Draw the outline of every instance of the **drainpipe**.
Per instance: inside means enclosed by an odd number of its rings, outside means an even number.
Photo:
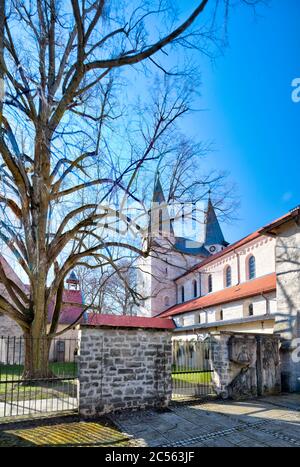
[[[268,297],[263,293],[261,293],[261,296],[265,299],[266,303],[266,315],[270,315],[270,302]]]
[[[201,278],[202,278],[200,270],[198,274],[199,274],[199,297],[203,296],[202,295],[202,283]]]
[[[238,280],[236,285],[239,285],[241,281],[240,268],[240,257],[237,251],[235,250],[234,249],[235,256],[236,254],[237,262],[237,272]]]

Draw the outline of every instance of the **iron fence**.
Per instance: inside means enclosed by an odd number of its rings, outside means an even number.
[[[49,345],[48,339],[44,338],[29,341],[22,337],[2,337],[0,339],[0,418],[39,415],[77,410],[78,406],[77,387],[78,383],[77,374],[77,339],[53,339]],[[41,376],[31,372],[27,374],[25,370],[25,350],[30,343],[35,349],[38,345],[42,352],[49,348],[49,362],[48,371]]]
[[[172,348],[172,391],[173,399],[197,398],[213,396],[215,395],[212,382],[212,375],[213,371],[211,355],[211,344],[209,339],[204,341],[174,340]]]

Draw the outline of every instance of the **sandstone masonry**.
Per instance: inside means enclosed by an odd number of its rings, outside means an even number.
[[[217,395],[223,398],[242,399],[247,399],[258,396],[272,394],[279,394],[281,390],[279,348],[279,341],[278,337],[271,335],[243,333],[220,332],[216,332],[212,334],[212,350],[213,374],[212,378],[215,391]]]

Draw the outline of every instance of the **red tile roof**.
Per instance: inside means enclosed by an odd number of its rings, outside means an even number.
[[[120,315],[98,314],[94,314],[90,313],[92,314],[88,314],[88,320],[84,323],[85,325],[100,326],[122,327],[145,328],[167,329],[171,329],[175,328],[173,321],[168,319],[163,319],[159,317],[150,318],[142,317],[136,317]]]
[[[158,315],[161,318],[167,318],[175,315],[222,304],[265,293],[271,292],[276,290],[276,274],[272,273],[259,278],[248,281],[236,286],[224,289],[220,291],[214,292],[206,295],[172,307]]]
[[[72,324],[79,316],[82,312],[83,309],[82,304],[83,303],[82,294],[80,290],[64,290],[63,295],[63,303],[59,321],[59,324]],[[54,309],[54,300],[49,304],[48,317],[48,322],[50,322],[52,318]]]
[[[300,216],[300,206],[297,206],[297,207],[290,211],[288,213],[274,221],[268,224],[259,230],[260,233],[263,234],[271,232],[275,229],[283,224]]]

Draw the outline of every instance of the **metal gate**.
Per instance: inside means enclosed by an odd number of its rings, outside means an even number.
[[[172,399],[205,398],[216,395],[213,389],[212,378],[213,369],[211,355],[211,341],[208,339],[204,341],[186,340],[173,340],[172,349]]]
[[[25,342],[24,337],[0,337],[0,420],[8,417],[20,417],[43,416],[50,413],[56,413],[73,412],[78,410],[78,403],[77,388],[78,384],[77,373],[77,357],[78,343],[77,339],[52,339],[49,354],[49,376],[41,378],[24,378]],[[47,339],[39,339],[39,346],[49,346]]]

